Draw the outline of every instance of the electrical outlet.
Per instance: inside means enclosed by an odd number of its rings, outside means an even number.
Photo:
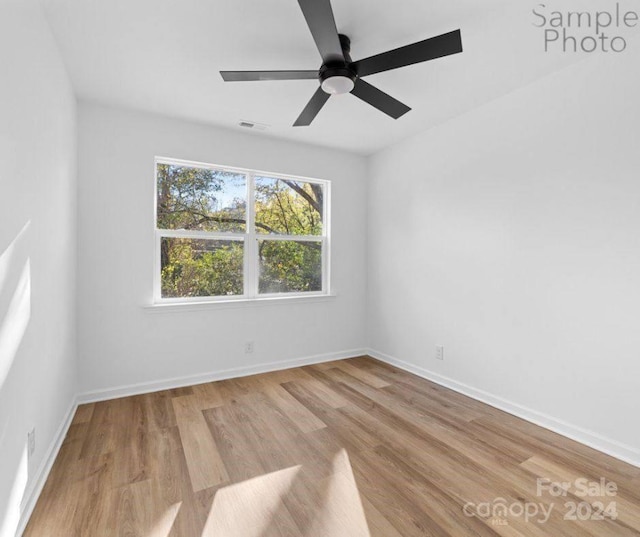
[[[246,342],[244,347],[245,353],[246,354],[250,354],[254,352],[254,343],[253,341],[249,341],[247,342]]]
[[[444,360],[444,346],[438,345],[436,345],[436,359],[439,360]]]
[[[34,454],[36,445],[35,431],[35,427],[32,430],[28,432],[28,437],[27,441],[28,445],[28,456],[30,457]]]

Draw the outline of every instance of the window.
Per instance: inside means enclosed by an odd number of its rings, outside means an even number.
[[[329,182],[284,176],[276,174],[156,158],[156,238],[155,297],[157,302],[187,302],[315,295],[323,295],[328,293],[328,222]]]

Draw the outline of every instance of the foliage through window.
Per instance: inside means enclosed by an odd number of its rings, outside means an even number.
[[[156,297],[167,301],[189,301],[226,298],[257,298],[261,296],[292,294],[325,294],[328,288],[326,264],[327,254],[327,230],[328,182],[286,177],[279,175],[158,159],[156,163],[156,238],[158,250],[156,272]]]

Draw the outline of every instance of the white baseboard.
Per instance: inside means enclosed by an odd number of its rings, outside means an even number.
[[[640,450],[628,445],[612,440],[592,431],[574,425],[537,411],[528,408],[495,395],[454,380],[372,349],[368,349],[367,354],[374,358],[409,372],[479,401],[569,438],[634,466],[640,467]]]
[[[366,349],[355,349],[351,350],[329,353],[296,359],[273,362],[229,369],[187,376],[134,384],[83,393],[78,396],[78,403],[81,404],[101,401],[123,397],[200,384],[210,382],[293,368],[308,365],[361,356],[367,354]]]
[[[71,403],[37,471],[29,487],[25,492],[21,507],[21,515],[16,534],[17,537],[22,535],[31,516],[57,456],[71,424],[77,408],[77,403],[75,397]]]

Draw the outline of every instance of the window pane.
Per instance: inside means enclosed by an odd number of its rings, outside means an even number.
[[[255,179],[255,205],[256,215],[255,220],[257,233],[269,233],[293,235],[322,235],[324,186],[320,184],[258,176]]]
[[[321,241],[315,242],[259,240],[259,260],[260,268],[259,290],[260,294],[271,293],[304,292],[322,291],[322,245]]]
[[[161,290],[163,298],[243,295],[243,271],[244,243],[240,241],[189,239],[162,237],[161,242]]]
[[[162,229],[176,229],[231,232],[244,232],[246,224],[246,175],[231,172],[167,164],[157,164],[157,228]]]

